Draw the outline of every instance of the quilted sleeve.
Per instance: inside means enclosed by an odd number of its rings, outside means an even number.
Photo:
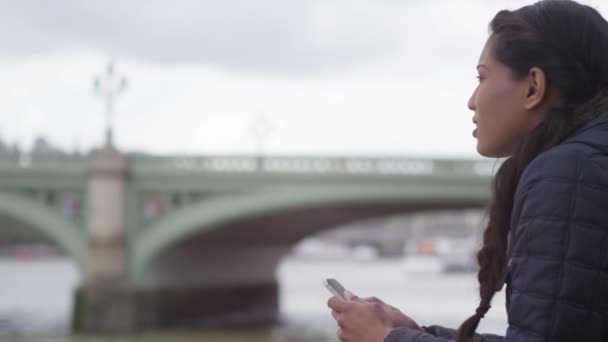
[[[445,342],[454,341],[456,330],[435,325],[430,327],[429,328],[429,333],[422,332],[406,328],[402,328],[394,329],[385,340],[385,342]],[[490,334],[475,334],[471,342],[503,342],[504,338],[501,336]]]

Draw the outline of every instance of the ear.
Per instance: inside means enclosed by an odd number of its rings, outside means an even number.
[[[526,79],[527,80],[526,84],[527,88],[524,100],[524,108],[527,110],[533,110],[543,103],[543,100],[547,97],[548,81],[545,72],[541,69],[537,67],[530,68],[530,70]]]

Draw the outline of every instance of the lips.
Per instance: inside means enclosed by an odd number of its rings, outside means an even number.
[[[476,118],[474,117],[473,116],[472,121],[475,125],[476,126],[472,133],[473,137],[476,137],[478,128],[477,125],[478,127],[478,122]]]

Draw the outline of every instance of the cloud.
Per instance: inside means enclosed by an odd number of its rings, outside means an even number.
[[[48,53],[52,51],[86,47],[112,56],[132,58],[157,63],[202,63],[254,71],[313,72],[370,59],[397,51],[403,32],[409,26],[405,14],[413,5],[386,6],[384,1],[360,0],[341,0],[329,2],[320,0],[300,1],[266,0],[255,1],[243,0],[209,1],[192,0],[88,1],[49,1],[39,0],[23,2],[2,1],[0,13],[0,52],[6,56],[18,56]]]
[[[134,0],[126,1],[116,0],[94,1],[62,0],[51,1],[39,0],[18,1],[0,0],[0,55],[18,57],[86,48],[110,57],[135,59],[143,62],[205,64],[225,68],[262,73],[289,74],[308,74],[337,69],[393,55],[400,55],[404,49],[413,60],[425,60],[446,54],[459,55],[455,50],[471,49],[487,33],[485,29],[493,13],[503,8],[516,8],[531,2],[526,0],[469,0],[465,2],[443,0],[421,1],[373,0],[254,0]],[[598,0],[589,2],[599,6]]]

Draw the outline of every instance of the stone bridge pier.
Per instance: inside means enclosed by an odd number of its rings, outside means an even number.
[[[129,252],[125,222],[125,195],[129,168],[126,157],[111,146],[92,152],[89,158],[87,191],[88,213],[85,225],[86,229],[85,250],[82,282],[75,295],[74,316],[74,328],[78,331],[101,333],[111,332],[116,333],[133,331],[137,324],[137,312],[135,292],[129,281],[128,274],[128,258]]]

